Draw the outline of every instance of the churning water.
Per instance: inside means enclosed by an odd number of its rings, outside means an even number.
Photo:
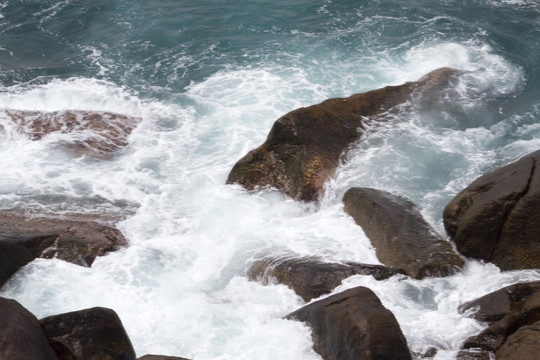
[[[413,199],[436,230],[443,232],[441,211],[451,198],[478,175],[540,149],[540,4],[534,0],[426,1],[356,1],[216,0],[200,2],[181,0],[0,0],[0,109],[55,111],[69,109],[111,111],[143,118],[130,138],[130,145],[109,161],[72,157],[54,144],[82,134],[52,134],[33,142],[0,117],[0,209],[17,209],[32,213],[84,214],[123,219],[118,225],[130,242],[130,247],[97,259],[90,269],[57,260],[35,260],[19,271],[0,291],[1,296],[15,298],[39,317],[95,306],[111,307],[119,314],[138,354],[159,353],[196,359],[257,359],[308,360],[321,358],[312,351],[309,328],[281,318],[305,304],[289,287],[248,281],[246,271],[252,259],[269,254],[317,255],[331,261],[379,263],[365,234],[343,210],[340,197],[352,186],[374,187]],[[371,127],[327,186],[326,194],[319,205],[294,202],[273,189],[252,193],[225,183],[229,170],[246,152],[262,143],[274,121],[286,112],[324,100],[414,80],[443,65],[466,70],[457,87],[449,91],[435,109],[424,110],[413,99],[405,111],[391,115],[383,125]],[[347,278],[335,292],[359,285],[369,286],[396,316],[412,351],[420,354],[430,347],[439,349],[435,359],[453,359],[465,339],[485,326],[456,312],[459,304],[515,282],[540,278],[540,271],[501,272],[493,265],[469,260],[464,271],[450,278],[418,280],[396,277],[380,282],[364,275]]]

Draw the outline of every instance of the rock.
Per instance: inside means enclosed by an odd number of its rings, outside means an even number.
[[[383,306],[378,298],[370,289],[363,287],[357,287],[312,303],[288,315],[287,319],[305,322],[312,328],[313,348],[324,360],[360,359],[411,360],[411,355],[406,340],[393,314]]]
[[[520,318],[524,315],[528,317],[536,314],[536,307],[540,310],[540,303],[537,302],[540,295],[540,281],[534,281],[536,282],[520,283],[508,286],[491,293],[469,302],[462,304],[458,310],[462,313],[475,309],[477,310],[470,316],[481,321],[492,322],[500,320],[509,315],[513,315]],[[540,318],[533,320],[535,321],[540,320]]]
[[[464,349],[479,349],[490,352],[495,352],[502,347],[515,332],[520,328],[540,321],[540,281],[535,282],[519,283],[503,288],[479,298],[461,305],[458,309],[460,313],[468,312],[472,312],[471,316],[476,319],[488,322],[490,326],[479,334],[471,337],[466,340],[463,346]]]
[[[275,187],[296,200],[311,201],[317,200],[322,195],[324,182],[334,174],[344,151],[361,136],[370,117],[378,115],[408,100],[413,92],[420,91],[429,97],[448,84],[460,72],[454,69],[442,68],[430,73],[418,81],[396,86],[390,86],[345,98],[337,98],[329,99],[319,104],[294,110],[278,119],[274,124],[265,142],[259,147],[251,151],[235,164],[228,177],[227,184],[239,184],[249,190],[266,187]]]
[[[421,279],[428,276],[446,276],[454,274],[464,266],[464,261],[454,250],[449,242],[444,240],[423,218],[415,205],[408,200],[383,191],[367,188],[351,188],[345,194],[343,200],[346,211],[364,231],[375,249],[379,261],[388,266],[402,269],[410,276],[416,279]]]
[[[103,158],[128,145],[128,137],[132,131],[142,119],[109,112],[72,110],[49,112],[14,110],[6,110],[2,112],[15,124],[17,132],[28,135],[31,140],[38,140],[51,133],[77,133],[75,137],[66,137],[61,144],[76,156],[86,155],[97,158]]]
[[[285,257],[267,257],[253,262],[248,272],[248,276],[250,280],[257,280],[267,284],[275,280],[290,287],[307,302],[324,294],[330,293],[333,289],[341,284],[342,280],[353,275],[372,275],[375,279],[380,280],[386,279],[397,274],[404,274],[404,271],[379,265],[371,265],[348,262],[342,263],[332,263],[324,262],[314,257],[295,258]]]
[[[36,317],[21,305],[17,301],[0,297],[0,359],[35,360],[58,360],[57,356],[49,344],[44,334]]]
[[[93,308],[47,317],[40,320],[41,325],[48,340],[60,359],[87,360],[136,360],[135,352],[124,328],[118,316],[113,310],[99,307]]]
[[[467,350],[463,350],[459,351],[457,356],[457,360],[490,360],[492,359],[490,354],[492,354],[490,352],[479,349],[469,349]]]
[[[495,358],[498,360],[538,360],[540,353],[540,320],[530,325],[522,327],[509,337],[502,347],[495,353]]]
[[[0,287],[21,267],[32,261],[39,255],[39,251],[36,250],[31,241],[24,242],[10,239],[11,238],[5,236],[0,233]]]
[[[463,349],[479,349],[492,352],[500,348],[506,340],[509,335],[516,331],[519,326],[519,319],[511,315],[509,315],[493,323],[479,334],[468,338],[463,345]]]
[[[83,221],[46,217],[30,217],[0,210],[0,287],[14,273],[20,268],[36,258],[56,258],[84,266],[91,266],[96,257],[118,249],[121,246],[127,246],[127,241],[120,231],[110,226],[91,221]]]
[[[185,358],[171,356],[155,355],[146,355],[136,359],[139,360],[189,360]]]
[[[536,268],[540,268],[540,198],[540,150],[502,167],[481,176],[458,194],[444,209],[443,217],[446,230],[455,243],[459,252],[466,256],[491,262],[503,270]]]

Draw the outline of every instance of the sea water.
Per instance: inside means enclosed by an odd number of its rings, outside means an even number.
[[[354,261],[378,265],[374,250],[360,227],[344,212],[341,197],[352,186],[372,187],[410,198],[439,232],[444,233],[441,216],[444,206],[477,176],[540,149],[540,4],[534,0],[422,1],[355,1],[215,0],[203,2],[180,0],[4,0],[0,2],[0,109],[52,111],[72,109],[116,112],[142,118],[127,147],[108,161],[74,157],[55,145],[85,134],[52,134],[32,142],[0,115],[0,209],[17,210],[31,214],[90,215],[122,220],[117,224],[129,241],[129,247],[96,259],[91,269],[56,260],[36,259],[18,272],[0,291],[0,295],[18,300],[38,317],[96,306],[110,307],[118,313],[139,356],[154,353],[197,359],[321,359],[312,349],[309,327],[282,318],[306,303],[285,285],[265,285],[246,279],[250,262],[265,255],[317,256],[329,261]],[[426,109],[413,99],[401,111],[387,115],[386,121],[370,127],[326,186],[325,195],[318,204],[297,203],[272,188],[250,193],[235,185],[224,185],[229,171],[238,159],[264,141],[274,121],[290,110],[338,97],[415,80],[444,65],[465,71],[455,87],[444,93],[435,108]],[[369,286],[396,317],[416,358],[433,346],[438,350],[435,360],[453,359],[464,340],[487,326],[457,312],[458,305],[515,282],[540,280],[540,270],[501,272],[496,266],[469,259],[463,271],[451,277],[420,280],[398,277],[378,282],[368,276],[354,276],[344,280],[334,293],[356,286]]]

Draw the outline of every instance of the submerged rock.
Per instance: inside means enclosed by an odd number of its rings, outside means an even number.
[[[21,305],[17,301],[0,297],[0,359],[27,360],[58,360],[57,356],[49,344],[42,330],[39,322],[37,318]]]
[[[464,260],[455,252],[450,243],[446,241],[424,220],[416,206],[408,200],[383,191],[367,188],[351,188],[345,194],[343,200],[346,211],[364,231],[376,250],[377,257],[384,265],[402,269],[410,276],[417,279],[421,279],[428,276],[446,276],[454,274],[464,266]]]
[[[358,359],[373,360],[379,359],[392,360],[411,360],[411,355],[406,340],[394,315],[382,305],[379,299],[370,289],[363,287],[356,287],[308,305],[288,315],[287,319],[305,322],[312,328],[313,348],[318,353],[326,360]]]
[[[488,322],[489,326],[479,334],[471,337],[466,340],[463,346],[464,349],[479,349],[489,352],[496,352],[506,345],[512,335],[517,332],[520,328],[540,322],[540,281],[535,282],[521,283],[511,285],[464,304],[459,307],[460,313],[471,312],[472,317],[479,320]],[[536,342],[540,343],[540,332],[537,332]],[[513,344],[515,344],[519,337],[514,337]],[[526,338],[528,339],[532,338],[530,334]],[[498,352],[496,358],[499,360]],[[530,340],[523,340],[527,342]]]
[[[443,215],[446,231],[455,242],[459,252],[466,256],[491,262],[503,270],[536,268],[540,267],[540,152],[539,150],[512,163],[481,176],[463,190],[445,207]]]
[[[112,360],[136,360],[135,352],[124,328],[117,314],[111,309],[97,307],[48,317],[39,321],[48,340],[60,359],[85,360],[89,359]]]
[[[0,286],[21,267],[38,257],[45,258],[56,258],[83,266],[90,266],[97,257],[127,245],[127,241],[120,231],[113,227],[92,221],[83,221],[46,217],[30,217],[0,210]]]
[[[17,132],[27,135],[31,140],[38,140],[51,133],[76,134],[76,136],[67,137],[62,140],[61,145],[77,156],[85,155],[97,158],[103,158],[128,145],[128,138],[131,132],[141,120],[140,118],[123,115],[109,112],[72,110],[48,112],[15,110],[6,110],[2,112],[15,124]]]
[[[319,104],[294,110],[280,118],[275,122],[264,144],[250,152],[237,162],[231,171],[227,180],[227,184],[239,184],[249,190],[268,186],[277,188],[294,199],[308,201],[317,200],[322,193],[325,181],[334,174],[344,151],[361,136],[369,117],[380,114],[408,100],[416,90],[431,96],[448,85],[451,79],[460,72],[450,68],[441,68],[428,74],[417,82],[411,82],[398,86],[390,86],[345,98],[333,98]]]
[[[308,302],[324,294],[330,293],[333,289],[340,285],[343,279],[355,275],[370,275],[379,280],[386,279],[397,274],[404,274],[404,270],[389,268],[384,266],[355,263],[350,262],[340,263],[332,263],[324,262],[314,257],[295,258],[285,257],[267,257],[253,262],[248,272],[249,279],[261,281],[265,284],[275,281],[286,285],[293,289],[304,301]]]

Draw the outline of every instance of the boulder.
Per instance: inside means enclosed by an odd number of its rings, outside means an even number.
[[[540,320],[540,318],[536,319],[536,316],[540,316],[540,290],[540,281],[533,281],[535,282],[519,283],[508,286],[469,302],[462,304],[458,310],[462,313],[475,309],[476,310],[471,316],[481,321],[492,322],[500,320],[509,315],[513,315],[521,318],[526,317],[535,316],[534,321]]]
[[[280,118],[275,122],[265,142],[259,147],[251,151],[236,163],[228,176],[227,184],[239,184],[249,190],[267,187],[275,187],[296,200],[311,201],[317,200],[323,192],[323,186],[326,180],[334,174],[344,151],[354,142],[360,138],[371,117],[379,115],[408,100],[414,92],[422,92],[431,96],[446,86],[460,72],[450,68],[441,68],[428,74],[417,82],[411,82],[398,86],[390,86],[345,98],[333,98],[318,104],[293,110]]]
[[[407,199],[379,190],[367,188],[351,188],[345,193],[343,200],[346,212],[360,225],[371,242],[376,251],[377,258],[385,265],[404,270],[406,274],[416,279],[421,279],[428,276],[446,276],[454,274],[464,266],[464,259],[454,251],[452,244],[442,238],[423,218],[416,206]]]
[[[248,276],[250,280],[255,280],[260,281],[266,284],[276,281],[286,285],[293,289],[304,301],[308,302],[325,294],[329,293],[336,287],[340,285],[343,279],[355,275],[370,275],[379,280],[386,279],[397,274],[404,274],[403,270],[390,268],[379,265],[372,265],[349,262],[341,263],[328,263],[314,257],[293,258],[289,257],[268,257],[254,261],[248,271]]]
[[[118,316],[113,310],[99,307],[93,308],[47,317],[40,320],[43,331],[52,347],[56,352],[59,359],[86,360],[136,360],[135,352],[124,328]]]
[[[145,355],[141,357],[136,360],[189,360],[189,359],[178,357],[171,356],[155,355]]]
[[[61,145],[77,156],[85,155],[96,158],[103,158],[128,145],[128,138],[131,132],[140,122],[141,118],[128,116],[109,112],[72,110],[48,112],[15,110],[2,111],[8,119],[12,120],[18,132],[26,135],[32,140],[38,140],[52,133],[60,133],[65,134],[70,133],[78,135],[62,138]]]
[[[489,352],[493,352],[500,348],[504,343],[509,335],[516,331],[519,327],[520,320],[511,314],[501,319],[490,324],[490,326],[477,335],[468,338],[464,343],[462,347],[464,349],[480,349]]]
[[[20,268],[36,258],[56,258],[84,266],[91,266],[96,257],[118,249],[119,247],[127,245],[127,241],[120,231],[111,226],[91,221],[85,221],[46,217],[30,217],[10,212],[0,211],[0,287],[14,273]]]
[[[0,297],[0,359],[35,360],[58,360],[57,356],[49,344],[40,326],[38,319],[20,304],[17,301]]]
[[[479,334],[471,337],[466,340],[463,346],[464,349],[478,349],[489,352],[496,352],[508,342],[511,336],[521,328],[540,321],[540,281],[534,282],[520,283],[505,287],[496,291],[462,305],[458,309],[460,313],[470,312],[472,317],[478,320],[488,322],[489,326]]]
[[[495,353],[495,358],[498,360],[538,360],[540,353],[540,320],[530,325],[522,327],[509,337],[502,347]]]
[[[369,360],[381,359],[390,360],[408,360],[412,358],[405,338],[394,315],[382,305],[379,299],[370,289],[363,287],[357,287],[312,303],[290,314],[285,318],[308,323],[312,330],[313,346],[314,350],[326,360],[362,359]]]
[[[491,262],[503,270],[540,268],[540,198],[540,150],[524,157],[513,163],[496,169],[478,178],[448,203],[443,212],[444,225],[447,232],[455,242],[459,252],[466,256]]]
[[[39,252],[35,247],[40,244],[40,239],[36,239],[34,243],[32,240],[27,241],[18,239],[12,239],[0,233],[0,287],[20,268],[33,260],[39,256]]]

